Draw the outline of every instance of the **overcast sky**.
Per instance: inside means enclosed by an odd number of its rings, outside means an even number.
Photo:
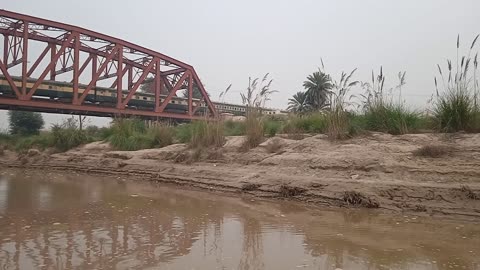
[[[280,91],[272,97],[269,107],[285,108],[289,97],[296,92],[302,90],[302,83],[308,74],[316,70],[323,58],[327,72],[337,79],[341,72],[359,68],[354,79],[368,81],[372,70],[378,71],[382,65],[387,76],[387,84],[392,86],[397,83],[396,74],[400,71],[407,71],[407,83],[403,90],[405,100],[413,108],[423,108],[434,90],[433,78],[436,74],[436,65],[455,55],[456,37],[459,33],[466,48],[480,31],[480,0],[404,0],[400,1],[380,0],[261,0],[226,1],[214,0],[154,1],[140,0],[124,2],[111,0],[95,1],[91,0],[73,1],[47,0],[18,0],[3,2],[0,8],[75,25],[127,40],[171,56],[193,65],[214,100],[218,99],[218,94],[232,83],[232,90],[226,100],[240,103],[239,93],[248,86],[248,77],[260,77],[269,72],[274,80],[273,88]],[[0,111],[0,129],[6,127],[6,113]],[[46,119],[48,123],[59,121],[59,117],[48,115]],[[104,124],[108,122],[92,119],[91,123]]]

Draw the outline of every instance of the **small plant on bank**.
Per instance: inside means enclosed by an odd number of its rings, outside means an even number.
[[[473,58],[471,54],[479,37],[478,34],[471,44],[470,49],[467,55],[459,57],[460,45],[460,39],[458,35],[457,40],[457,54],[456,65],[451,60],[447,60],[447,73],[444,73],[440,65],[438,67],[441,83],[435,77],[436,95],[433,100],[434,106],[434,115],[436,122],[437,130],[444,132],[455,132],[459,131],[476,132],[480,132],[480,120],[479,87],[477,75],[478,67],[478,52]],[[471,72],[472,61],[473,63],[473,72]],[[444,89],[439,91],[439,87]]]
[[[440,145],[426,145],[414,151],[413,150],[413,155],[423,157],[439,158],[450,154],[453,150],[453,148],[448,146]]]
[[[283,146],[282,142],[280,138],[273,138],[267,143],[265,147],[267,152],[270,153],[277,153],[281,150]]]

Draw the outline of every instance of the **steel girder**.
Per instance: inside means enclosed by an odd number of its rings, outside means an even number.
[[[217,112],[193,67],[185,63],[168,56],[126,41],[79,27],[8,11],[0,9],[0,33],[3,37],[3,58],[0,54],[0,70],[15,94],[15,98],[0,97],[0,105],[6,105],[23,107],[68,110],[75,112],[87,111],[115,115],[131,115],[185,119],[206,118],[195,113],[202,102],[208,109],[208,117],[218,117]],[[43,101],[32,98],[41,83],[47,80],[55,81],[59,75],[67,76],[72,84],[73,97],[71,102],[65,103]],[[104,80],[110,80],[108,87],[117,89],[115,108],[85,104],[85,99],[92,90]],[[151,82],[155,96],[155,107],[150,111],[130,110],[127,105],[142,84],[146,83]],[[164,112],[167,105],[181,88],[188,92],[188,110],[185,114]],[[201,101],[194,107],[193,94],[194,87],[201,92]],[[43,46],[35,56],[29,46],[32,41]],[[12,75],[20,75],[22,79],[22,87],[15,86]],[[21,65],[21,70],[14,74],[9,73],[16,65]],[[27,81],[35,80],[33,86],[27,89]],[[79,91],[79,84],[86,85],[82,92]],[[159,98],[162,93],[167,93],[167,98]],[[124,97],[125,89],[129,93]]]

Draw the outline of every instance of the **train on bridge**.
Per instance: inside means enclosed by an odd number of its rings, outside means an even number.
[[[33,97],[35,99],[63,103],[70,103],[73,98],[73,83],[44,80],[39,86]],[[85,98],[85,103],[89,105],[95,105],[105,107],[115,107],[117,100],[117,90],[112,88],[102,87],[97,87],[93,88]],[[127,105],[128,109],[151,110],[155,105],[155,95],[147,92],[137,91]],[[213,102],[216,109],[220,114],[239,116],[245,116],[247,107],[242,105],[218,102]],[[186,113],[188,109],[188,99],[176,96],[169,101],[165,109],[166,112],[175,113]],[[15,94],[5,77],[0,75],[0,97],[14,98]],[[205,113],[207,109],[205,102],[199,99],[193,98],[193,106],[200,106],[196,113],[197,115],[201,115]],[[286,114],[285,111],[275,109],[265,108],[261,112],[266,115],[277,115]],[[12,77],[16,86],[21,88],[22,82],[22,77]],[[27,89],[32,88],[37,79],[27,79]],[[79,94],[83,93],[87,86],[79,84]],[[160,95],[161,102],[165,101],[166,95]],[[128,91],[123,91],[123,97],[127,97]]]

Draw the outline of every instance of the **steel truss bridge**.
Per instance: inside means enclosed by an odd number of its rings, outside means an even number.
[[[4,10],[0,10],[0,33],[3,39],[0,55],[0,67],[3,83],[0,95],[0,109],[6,109],[100,116],[134,116],[152,119],[165,118],[183,120],[214,118],[218,116],[215,106],[211,101],[194,68],[190,65],[163,54],[123,40],[79,27]],[[140,96],[140,86],[147,83],[151,86],[150,97]],[[178,91],[187,92],[186,97],[176,102]],[[55,82],[63,84],[62,91],[56,89]],[[100,94],[103,88],[103,100]]]

